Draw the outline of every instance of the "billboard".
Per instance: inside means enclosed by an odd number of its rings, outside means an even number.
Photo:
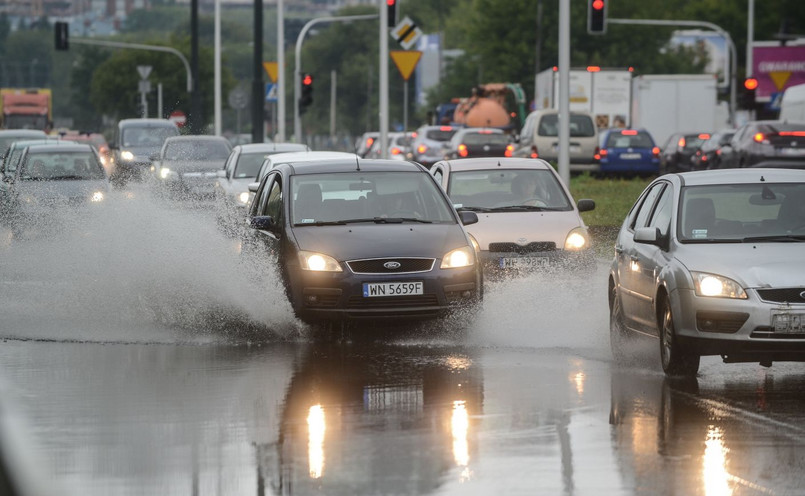
[[[770,102],[778,98],[787,87],[805,83],[805,44],[780,46],[779,42],[753,42],[753,67],[752,76],[758,80],[758,86],[755,93],[757,102]]]

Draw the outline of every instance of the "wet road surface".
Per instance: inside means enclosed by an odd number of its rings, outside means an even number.
[[[658,369],[656,343],[645,343],[645,361],[626,369],[615,367],[609,354],[605,259],[593,278],[530,275],[492,284],[466,338],[458,340],[429,327],[329,344],[311,343],[304,326],[295,321],[270,275],[257,276],[252,265],[238,262],[234,241],[215,234],[214,221],[190,211],[172,211],[134,200],[119,211],[112,207],[99,216],[103,230],[23,242],[0,242],[0,443],[13,478],[29,490],[22,494],[129,495],[399,494],[696,495],[802,494],[805,481],[805,382],[802,364],[778,363],[768,370],[755,364],[724,365],[716,358],[704,358],[698,380],[670,381]]]

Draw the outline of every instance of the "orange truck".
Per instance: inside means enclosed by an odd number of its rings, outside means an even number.
[[[42,88],[21,89],[17,88],[1,88],[0,94],[0,128],[7,129],[36,129],[48,132],[52,127],[52,94],[50,89]]]

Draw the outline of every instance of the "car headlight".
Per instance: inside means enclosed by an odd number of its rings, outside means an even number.
[[[342,272],[342,269],[337,260],[330,256],[316,252],[300,251],[299,254],[300,265],[303,270],[333,272]]]
[[[166,179],[173,174],[177,174],[166,167],[162,167],[159,172],[160,178],[165,179]]]
[[[469,246],[466,246],[452,250],[443,256],[440,268],[444,269],[449,268],[457,268],[470,266],[474,264],[475,260],[475,256],[473,248]]]
[[[572,230],[567,237],[563,248],[568,251],[579,251],[589,246],[589,242],[587,233],[585,229],[579,227]]]
[[[718,275],[700,272],[691,272],[694,282],[695,292],[697,296],[717,297],[739,299],[747,299],[747,295],[743,288],[734,280]]]
[[[134,159],[134,154],[130,151],[122,151],[120,155],[121,159],[124,161],[130,161]]]
[[[96,191],[91,194],[90,199],[91,203],[98,203],[104,201],[105,197],[105,196],[104,192],[100,191]]]
[[[244,205],[249,203],[250,198],[250,192],[243,192],[238,195],[238,202]]]

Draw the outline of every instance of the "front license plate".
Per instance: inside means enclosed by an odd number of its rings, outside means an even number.
[[[805,314],[799,313],[785,313],[776,313],[772,314],[772,325],[775,332],[782,333],[805,333]]]
[[[419,295],[423,295],[423,282],[397,282],[375,283],[363,283],[363,297],[385,297],[394,296]]]
[[[621,159],[625,159],[630,160],[635,159],[639,159],[641,158],[641,154],[637,153],[623,153],[619,155]]]
[[[500,268],[544,268],[549,266],[549,259],[546,257],[508,257],[499,259],[499,264]]]

